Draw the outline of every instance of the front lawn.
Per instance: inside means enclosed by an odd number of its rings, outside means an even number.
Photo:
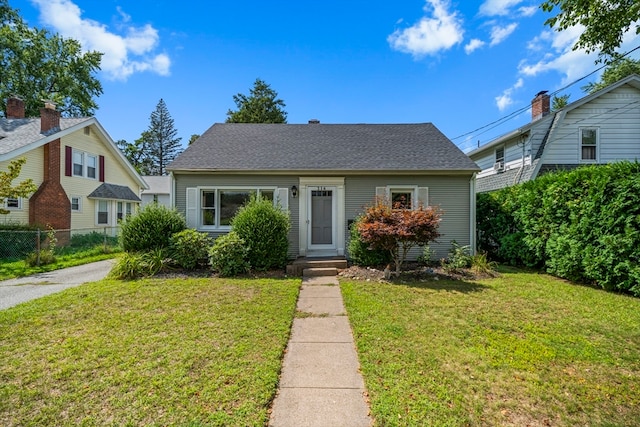
[[[268,408],[276,392],[282,358],[288,339],[300,283],[299,279],[207,279],[154,279],[125,282],[107,280],[81,286],[0,312],[0,425],[222,425],[263,426],[268,419]]]
[[[342,280],[341,285],[372,407],[372,414],[378,426],[462,426],[466,425],[509,426],[633,426],[640,420],[640,299],[571,284],[547,275],[508,270],[499,278],[468,282],[442,280],[397,284]]]

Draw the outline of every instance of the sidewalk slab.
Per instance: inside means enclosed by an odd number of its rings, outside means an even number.
[[[313,276],[311,277],[303,277],[303,285],[312,285],[310,286],[319,285],[325,286],[327,285],[332,286],[330,285],[338,286],[338,280],[336,276]]]
[[[291,343],[352,343],[352,333],[347,316],[338,316],[340,317],[304,318],[298,318],[294,319],[290,340]]]
[[[342,300],[342,296],[340,288],[337,286],[329,286],[307,285],[303,285],[300,291],[299,298],[337,298]]]
[[[278,397],[274,403],[271,420],[268,426],[275,427],[369,427],[371,423],[362,390],[352,389],[324,389],[320,388],[300,389],[284,389],[280,390]]]
[[[295,387],[308,388],[353,388],[364,389],[364,383],[359,370],[359,364],[353,343],[290,343],[283,362],[283,367],[280,382],[280,387],[289,388]]]
[[[299,297],[297,305],[297,310],[303,312],[316,315],[324,315],[341,316],[345,315],[345,309],[341,298],[309,298]]]

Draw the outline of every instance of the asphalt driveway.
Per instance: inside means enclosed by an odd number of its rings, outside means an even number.
[[[101,280],[106,277],[114,264],[114,260],[106,260],[97,262],[38,274],[15,279],[0,281],[0,310],[6,309],[25,302],[89,282]]]

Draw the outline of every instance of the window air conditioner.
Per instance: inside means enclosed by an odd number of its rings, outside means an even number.
[[[502,171],[504,168],[504,162],[496,162],[494,165],[494,170],[497,171]]]

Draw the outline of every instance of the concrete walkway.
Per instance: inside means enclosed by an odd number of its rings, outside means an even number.
[[[361,374],[350,325],[346,315],[338,282],[336,276],[304,277],[296,309],[310,316],[294,318],[292,332],[283,363],[279,391],[273,403],[269,426],[274,427],[311,427],[315,426],[330,427],[368,427],[372,423],[366,398],[366,392]]]
[[[19,304],[89,282],[101,280],[106,277],[114,263],[114,259],[105,260],[73,267],[41,273],[25,277],[0,281],[0,310],[9,308]]]

